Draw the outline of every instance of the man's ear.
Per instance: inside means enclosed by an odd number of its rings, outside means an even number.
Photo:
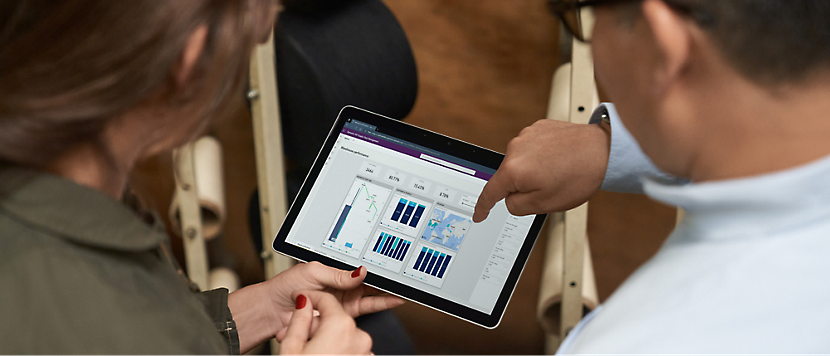
[[[670,8],[665,2],[657,0],[645,0],[642,6],[643,16],[651,31],[652,38],[654,38],[656,49],[660,57],[660,62],[655,74],[655,89],[660,93],[668,89],[679,77],[689,64],[692,38],[689,30],[687,21]]]
[[[191,77],[196,64],[203,52],[208,32],[207,25],[200,25],[190,34],[174,69],[173,77],[174,77],[176,86],[180,88],[184,86]]]

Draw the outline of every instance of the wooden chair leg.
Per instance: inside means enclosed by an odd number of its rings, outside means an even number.
[[[566,336],[580,322],[585,307],[594,308],[598,302],[596,287],[587,239],[587,203],[564,213],[552,214],[549,221],[545,268],[541,285],[537,316],[546,331],[546,353],[554,353]],[[556,72],[553,79],[548,114],[548,118],[582,124],[588,124],[592,110],[598,105],[598,97],[593,75],[593,63],[589,45],[577,41],[569,37],[571,55],[570,62],[563,65]],[[556,307],[559,302],[558,314],[550,309]]]
[[[276,69],[273,38],[273,32],[269,41],[256,47],[252,56],[250,68],[250,88],[247,96],[251,103],[259,194],[263,245],[262,257],[265,265],[265,276],[267,280],[294,265],[294,260],[276,253],[271,246],[274,238],[287,212],[287,204],[283,149],[276,77]],[[271,345],[271,352],[276,355],[279,351],[279,344],[274,340]]]
[[[208,264],[199,203],[195,169],[194,149],[195,143],[191,141],[174,151],[174,173],[176,184],[176,199],[178,199],[180,219],[181,234],[185,253],[185,265],[189,279],[203,290],[209,288],[209,279]]]

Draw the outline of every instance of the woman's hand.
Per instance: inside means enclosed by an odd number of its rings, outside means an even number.
[[[318,291],[305,291],[299,293],[296,298],[296,310],[293,312],[280,348],[280,354],[371,354],[372,338],[365,332],[356,327],[353,317],[345,312],[339,300],[329,293]],[[313,313],[314,307],[319,313],[319,317],[315,317]],[[316,331],[311,331],[314,324],[317,324]]]
[[[300,290],[321,290],[331,293],[341,304],[346,313],[352,317],[376,312],[396,307],[403,304],[403,300],[397,297],[383,294],[375,289],[362,284],[367,272],[363,266],[353,271],[345,271],[326,266],[318,262],[299,264],[281,273],[265,283],[269,289],[268,295],[276,313],[280,315],[283,325],[287,326],[294,309],[294,303],[293,292]]]
[[[240,341],[240,348],[242,353],[278,335],[283,336],[295,310],[295,291],[321,291],[330,293],[347,315],[353,318],[362,315],[389,309],[403,304],[403,300],[397,297],[383,294],[375,289],[361,284],[367,273],[365,268],[361,267],[354,271],[345,271],[323,265],[317,262],[312,262],[297,265],[264,282],[244,288],[230,294],[228,304],[236,324]],[[315,322],[311,330],[312,335],[317,326]]]

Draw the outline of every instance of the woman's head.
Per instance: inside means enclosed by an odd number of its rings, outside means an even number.
[[[52,0],[0,0],[0,162],[43,168],[62,153],[80,144],[100,141],[104,131],[118,116],[148,100],[160,100],[193,114],[184,118],[194,130],[232,95],[239,94],[246,75],[252,46],[266,38],[273,19],[275,3],[257,0],[238,1],[218,0],[135,0],[127,1],[93,0],[58,1]],[[200,30],[206,34],[188,72],[182,73],[183,50]],[[166,128],[161,124],[158,130],[162,135]]]

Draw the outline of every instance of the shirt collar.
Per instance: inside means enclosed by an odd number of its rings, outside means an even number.
[[[137,212],[101,192],[54,175],[16,167],[4,168],[0,169],[0,210],[38,229],[46,231],[74,242],[95,247],[124,251],[140,251],[155,248],[167,238],[159,219],[154,219],[154,223],[149,223],[140,218]]]
[[[643,178],[644,192],[654,199],[670,205],[681,207],[687,212],[681,227],[695,236],[706,238],[720,238],[763,235],[772,232],[796,228],[812,221],[830,219],[830,186],[827,181],[830,176],[830,155],[811,163],[790,169],[746,178],[680,185],[664,184],[648,178]]]

